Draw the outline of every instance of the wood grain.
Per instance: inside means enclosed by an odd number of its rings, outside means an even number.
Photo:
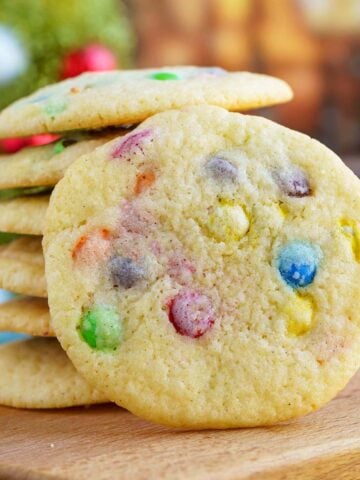
[[[221,431],[176,431],[142,421],[129,413],[112,405],[105,405],[88,408],[51,411],[31,411],[0,408],[0,480],[41,480],[45,479],[88,480],[164,480],[298,480],[360,480],[360,417],[359,410],[360,388],[360,372],[340,395],[323,409],[299,420],[272,427]]]

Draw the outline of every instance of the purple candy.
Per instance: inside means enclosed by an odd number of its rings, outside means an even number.
[[[143,140],[152,136],[152,132],[149,128],[145,130],[142,130],[134,134],[127,135],[125,138],[120,141],[120,142],[115,148],[112,153],[112,158],[120,158],[132,151],[139,148],[142,152],[142,147],[141,145]]]
[[[131,259],[124,257],[118,256],[112,258],[109,263],[109,266],[114,287],[122,287],[128,289],[134,286],[138,282],[145,278],[146,274],[145,270],[142,266]]]
[[[273,172],[273,176],[280,189],[287,195],[291,197],[303,197],[311,195],[311,190],[309,182],[304,172],[297,167],[293,166],[291,168],[284,170],[278,170]]]
[[[209,175],[216,180],[233,182],[237,181],[239,177],[239,173],[237,167],[229,161],[224,158],[220,156],[213,156],[206,162],[205,167]]]

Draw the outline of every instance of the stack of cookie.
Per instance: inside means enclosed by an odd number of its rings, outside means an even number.
[[[54,333],[51,326],[48,306],[43,253],[41,244],[49,198],[54,185],[61,179],[69,165],[78,157],[109,141],[116,132],[111,132],[66,135],[52,144],[36,147],[31,147],[12,155],[1,156],[0,200],[0,230],[1,234],[0,257],[0,287],[18,294],[14,298],[0,305],[0,331],[11,331],[41,337],[53,337]],[[3,377],[0,392],[0,398],[3,403],[19,406],[49,407],[64,406],[94,402],[98,398],[78,375],[55,340],[46,340],[34,339],[20,344],[3,347],[0,357],[1,369],[8,374]],[[73,383],[81,383],[74,394],[70,394]],[[56,387],[59,383],[61,392]],[[105,400],[102,395],[99,400]],[[11,382],[7,375],[11,375]],[[25,387],[27,380],[29,385]]]
[[[4,203],[3,212],[13,211],[37,227],[15,233],[38,235],[44,233],[47,290],[43,278],[40,238],[19,238],[4,248],[8,271],[0,285],[28,295],[49,296],[51,323],[32,307],[22,314],[20,330],[39,335],[54,332],[77,370],[66,359],[57,342],[37,339],[1,348],[0,360],[10,372],[0,385],[0,401],[7,404],[36,407],[59,406],[110,400],[147,419],[174,426],[213,428],[268,424],[306,413],[330,400],[358,368],[360,356],[359,261],[360,183],[335,155],[317,142],[259,117],[230,113],[289,100],[292,92],[280,79],[245,73],[229,73],[213,68],[182,67],[165,69],[85,75],[45,88],[0,113],[0,136],[10,136],[54,132],[67,135],[53,145],[38,148],[3,159],[13,183],[4,183],[1,188],[52,187],[64,176],[53,191],[48,209],[45,197],[18,199]],[[26,249],[37,252],[37,279],[31,271],[20,290],[20,261]],[[89,130],[136,125],[135,130],[100,133],[89,139]],[[17,396],[19,380],[26,373],[29,401],[23,391]],[[29,213],[29,201],[42,203],[42,213]],[[34,380],[39,384],[40,393],[34,402],[30,390]],[[8,221],[0,222],[0,230],[15,231]],[[15,304],[38,305],[38,301],[27,298]],[[25,355],[33,359],[35,367],[24,366]],[[12,314],[6,328],[13,326],[18,315]],[[73,130],[88,132],[79,141]],[[74,385],[68,393],[68,378]],[[43,371],[37,367],[42,358]],[[42,310],[48,316],[45,301]]]

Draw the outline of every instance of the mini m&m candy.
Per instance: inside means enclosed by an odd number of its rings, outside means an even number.
[[[283,280],[290,286],[296,289],[297,288],[305,287],[313,282],[318,268],[321,257],[321,252],[320,248],[307,242],[299,241],[292,241],[281,248],[278,258],[278,266],[279,272]]]
[[[122,337],[122,326],[120,317],[116,310],[110,306],[96,305],[85,311],[82,316],[80,321],[79,330],[82,339],[93,349],[104,351],[109,350],[115,350],[120,345]]]
[[[194,338],[200,337],[213,327],[215,320],[215,315],[213,307],[209,298],[205,295],[196,291],[190,290],[186,290],[181,292],[170,301],[169,308],[169,320],[174,326],[176,331],[182,335]]]
[[[115,256],[110,260],[109,265],[112,280],[114,287],[122,287],[128,289],[132,287],[137,283],[142,280],[146,277],[146,271],[144,267],[140,264],[129,258],[119,256]]]

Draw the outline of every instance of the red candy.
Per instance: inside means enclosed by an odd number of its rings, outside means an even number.
[[[54,141],[59,139],[60,137],[59,135],[49,134],[38,134],[40,135],[35,135],[31,137],[30,136],[29,143],[31,146],[39,146],[48,144],[54,142]]]
[[[115,55],[107,48],[100,44],[92,44],[80,50],[71,53],[65,57],[62,72],[62,78],[67,78],[76,76],[87,71],[105,71],[117,68],[117,61]]]
[[[205,295],[193,290],[184,290],[171,300],[169,304],[169,319],[179,334],[195,338],[201,337],[204,334],[213,326],[215,320],[214,317],[214,311],[210,299]]]
[[[6,138],[8,139],[4,139],[0,140],[0,151],[2,151],[5,153],[14,153],[28,146],[29,144],[29,139],[27,138]]]
[[[142,152],[141,144],[142,140],[151,136],[152,132],[151,130],[143,130],[128,136],[117,145],[112,153],[112,158],[120,158],[132,151],[139,148]]]
[[[38,146],[48,144],[54,141],[60,137],[58,135],[48,134],[43,134],[39,135],[35,135],[30,137],[14,138],[9,138],[0,140],[0,151],[7,153],[15,153],[20,150],[26,147],[31,146]]]

